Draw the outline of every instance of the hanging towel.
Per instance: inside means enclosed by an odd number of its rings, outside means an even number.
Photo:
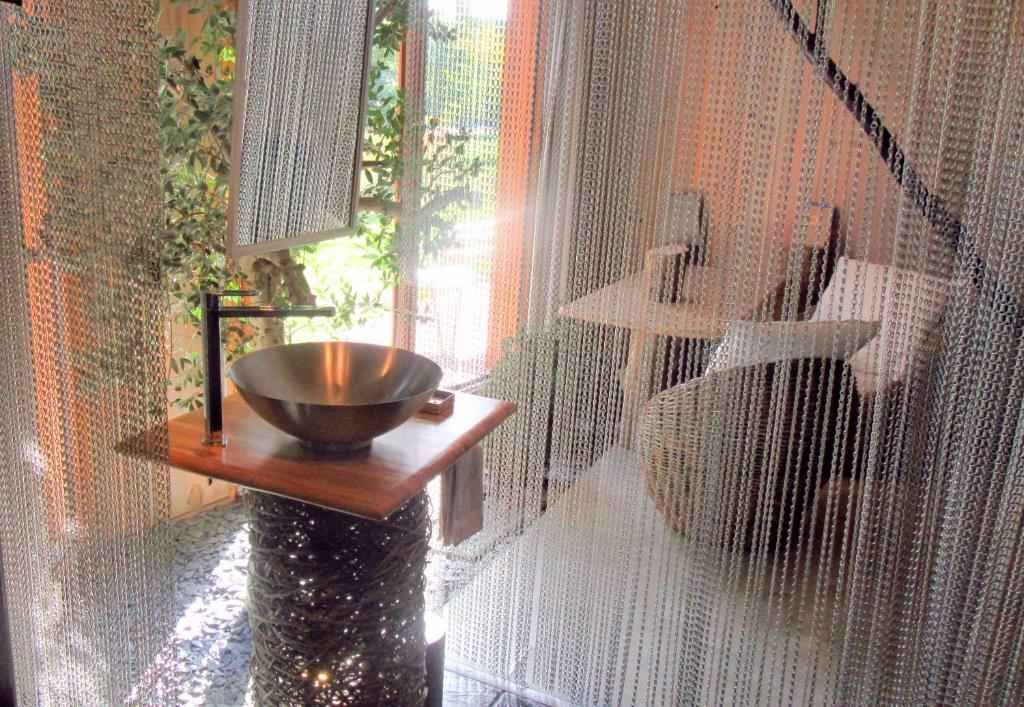
[[[475,445],[442,474],[441,486],[440,533],[444,545],[457,545],[481,530],[483,526],[483,450],[479,445]]]

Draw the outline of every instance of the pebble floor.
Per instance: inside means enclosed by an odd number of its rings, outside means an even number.
[[[245,601],[248,543],[244,503],[235,503],[211,510],[173,524],[176,623],[172,648],[179,686],[178,704],[185,706],[236,707],[252,705],[248,675],[248,665],[251,653],[251,638]],[[461,707],[533,707],[534,703],[446,670],[443,704]]]

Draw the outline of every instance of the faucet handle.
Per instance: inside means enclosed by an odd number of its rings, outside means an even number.
[[[207,296],[219,298],[242,297],[255,297],[260,295],[260,291],[255,289],[247,290],[240,290],[203,291],[203,294]]]

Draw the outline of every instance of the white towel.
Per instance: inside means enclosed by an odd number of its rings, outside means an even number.
[[[476,444],[441,475],[440,534],[444,545],[457,545],[481,530],[483,526],[483,449]]]

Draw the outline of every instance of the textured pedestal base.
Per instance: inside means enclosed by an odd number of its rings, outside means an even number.
[[[425,697],[424,574],[429,535],[427,496],[421,492],[384,522],[375,522],[272,495],[254,492],[247,494],[250,523],[249,602],[253,641],[252,671],[257,705],[422,705]]]

